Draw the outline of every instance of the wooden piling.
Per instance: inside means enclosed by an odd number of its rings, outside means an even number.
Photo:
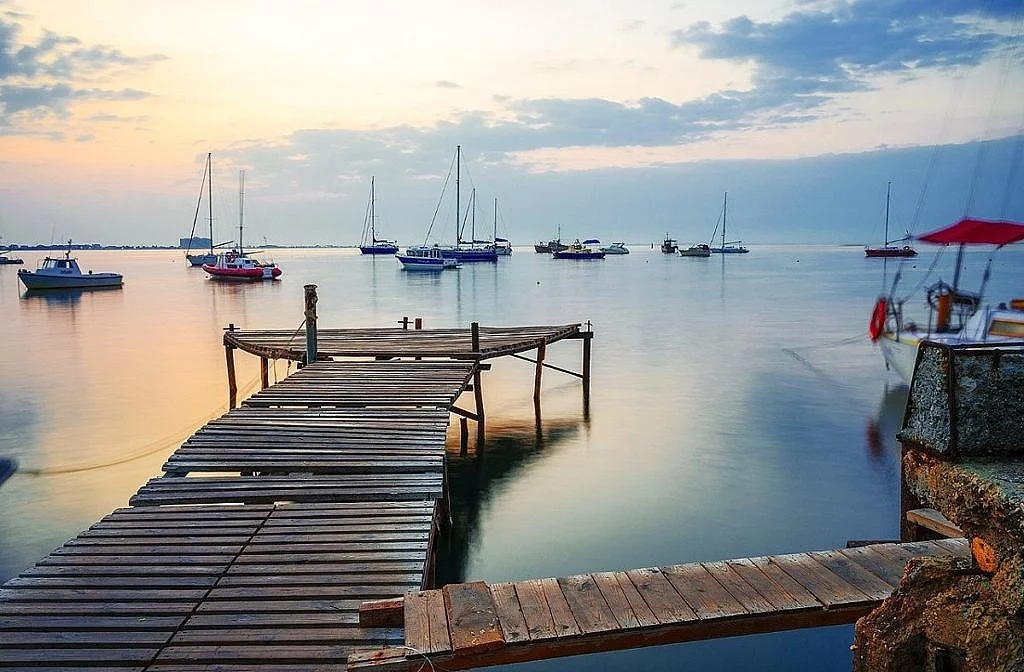
[[[316,312],[317,294],[317,285],[313,284],[308,284],[304,286],[304,303],[305,307],[304,311],[306,330],[306,363],[309,364],[315,362],[317,358],[317,316]]]
[[[423,323],[422,318],[417,317],[414,321],[414,329],[417,330],[422,330],[422,327]]]
[[[269,365],[267,357],[260,357],[261,389],[267,389],[269,386]]]
[[[234,357],[234,346],[225,344],[226,365],[228,378],[229,394],[229,409],[233,409],[237,407],[237,384]],[[235,330],[235,325],[230,322],[227,331],[231,332]]]
[[[473,388],[476,408],[478,427],[478,440],[483,434],[484,419],[485,417],[482,392],[482,376],[479,364],[474,370],[473,379]],[[472,351],[476,354],[480,354],[480,344],[479,323],[474,321],[471,325],[471,335]]]
[[[534,400],[535,404],[539,404],[540,399],[542,376],[546,351],[546,340],[541,340],[538,345],[535,371]]]
[[[593,336],[593,332],[584,332],[583,344],[582,367],[583,397],[585,407],[589,406],[590,392],[591,366],[591,341]]]

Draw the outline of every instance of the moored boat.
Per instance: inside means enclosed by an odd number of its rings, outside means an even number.
[[[442,248],[435,246],[416,246],[408,248],[405,253],[395,255],[404,270],[413,271],[440,271],[458,268],[458,259],[444,256]]]
[[[668,254],[674,254],[677,252],[678,248],[677,240],[672,238],[667,234],[663,241],[661,245],[661,252]]]
[[[601,243],[595,239],[591,239],[581,242],[578,239],[564,250],[557,251],[552,253],[553,258],[558,259],[581,260],[589,260],[604,259],[605,252],[590,246]]]
[[[395,241],[377,238],[375,226],[376,219],[375,208],[375,178],[371,177],[370,193],[366,218],[364,222],[362,239],[359,248],[361,253],[365,255],[389,255],[397,253],[399,248]]]
[[[879,258],[912,257],[918,254],[916,250],[910,245],[895,246],[891,243],[905,241],[909,239],[909,234],[905,237],[891,242],[888,238],[890,197],[891,193],[891,181],[887,183],[887,189],[884,226],[884,243],[882,246],[865,248],[865,254],[867,258]]]
[[[723,199],[723,205],[721,217],[721,245],[718,247],[710,247],[710,251],[713,253],[730,254],[749,253],[749,249],[739,244],[743,241],[738,240],[732,241],[726,241],[727,202],[727,191]],[[714,239],[715,231],[712,235],[712,240]]]
[[[969,292],[959,286],[964,251],[967,246],[993,245],[997,248],[1024,240],[1024,224],[1006,221],[993,221],[971,218],[965,218],[952,225],[917,237],[918,241],[959,246],[952,285],[940,280],[925,290],[925,303],[928,310],[927,321],[923,326],[906,318],[903,311],[903,301],[894,299],[893,292],[876,300],[869,321],[868,336],[879,345],[888,368],[893,369],[908,385],[912,377],[919,344],[925,340],[953,345],[1004,343],[1009,347],[1024,348],[1024,299],[1018,298],[994,305],[982,305],[982,294]]]
[[[83,273],[76,258],[71,257],[71,240],[68,240],[68,249],[63,257],[45,257],[35,271],[24,269],[18,270],[18,277],[28,290],[45,289],[55,289],[119,287],[123,284],[123,276],[118,273],[107,272],[95,273],[90,270]]]
[[[205,264],[215,264],[217,259],[216,247],[224,247],[231,242],[215,245],[213,241],[212,179],[212,153],[208,152],[194,219],[185,256],[191,267],[201,267]],[[209,236],[209,252],[193,252],[191,246],[194,236],[203,197],[204,185],[207,193]]]
[[[685,257],[698,257],[703,258],[710,257],[711,253],[711,249],[709,245],[701,243],[699,244],[692,245],[685,249],[681,248],[678,251],[679,255]]]
[[[0,249],[0,265],[20,265],[24,263],[22,259],[17,257],[10,257],[5,254],[11,251],[8,249]]]
[[[282,274],[282,270],[273,262],[263,262],[250,254],[245,252],[242,244],[243,238],[244,198],[244,171],[240,171],[239,184],[239,235],[238,248],[217,254],[214,263],[207,263],[202,265],[203,270],[213,278],[230,280],[272,280],[277,278]]]
[[[606,254],[617,255],[629,254],[629,250],[623,242],[614,242],[609,245],[598,249]]]

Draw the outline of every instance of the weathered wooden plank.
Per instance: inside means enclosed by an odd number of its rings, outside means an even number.
[[[591,574],[620,627],[626,629],[656,626],[659,622],[633,584],[625,574],[620,572],[603,572]]]
[[[528,627],[517,596],[514,584],[506,582],[489,585],[495,610],[504,639],[507,644],[514,644],[529,641]]]
[[[529,637],[531,641],[540,641],[557,637],[559,633],[556,627],[542,587],[538,580],[516,582],[514,586],[516,595],[519,601]]]
[[[483,582],[446,585],[442,590],[447,617],[450,638],[453,651],[459,655],[473,655],[504,646],[505,641],[501,632],[495,607],[489,590]]]
[[[185,616],[111,616],[103,614],[91,613],[87,617],[64,615],[34,615],[20,614],[16,616],[0,616],[0,631],[17,630],[68,632],[72,630],[82,632],[93,630],[114,630],[122,632],[133,630],[175,630],[185,622]]]
[[[589,575],[576,575],[557,579],[562,593],[581,632],[587,634],[612,630],[618,628],[618,622],[604,598],[594,579]]]
[[[651,611],[661,624],[687,622],[697,620],[697,616],[690,606],[686,603],[659,569],[655,568],[628,570],[626,574]]]
[[[743,615],[747,613],[743,606],[699,563],[660,567],[663,574],[698,617],[703,620]]]
[[[875,575],[892,587],[898,585],[904,569],[905,563],[893,561],[891,557],[878,552],[877,544],[857,547],[840,549],[838,552],[849,558]]]
[[[741,576],[780,610],[821,609],[824,605],[812,592],[796,581],[771,557],[758,557],[728,562]]]
[[[892,593],[892,586],[866,569],[838,551],[816,551],[808,554],[819,562],[830,571],[840,577],[872,600],[882,601]]]
[[[571,609],[556,578],[546,578],[538,581],[551,614],[555,630],[559,637],[578,635],[582,632],[576,622]]]
[[[795,580],[803,586],[828,608],[839,606],[849,606],[871,602],[871,598],[866,595],[820,564],[807,554],[798,553],[784,555],[772,556],[773,561]]]
[[[767,613],[772,611],[776,608],[754,587],[747,583],[738,571],[725,562],[703,562],[702,565],[713,578],[739,603],[748,614],[754,614]]]
[[[406,595],[404,616],[406,644],[415,651],[422,654],[427,654],[452,651],[452,649],[444,598],[441,590],[430,590],[421,592],[411,592]]]
[[[145,630],[137,629],[112,631],[96,630],[83,630],[76,628],[63,631],[55,631],[51,629],[35,631],[27,630],[6,631],[0,629],[0,649],[38,647],[47,649],[61,647],[159,647],[171,639],[174,630]]]

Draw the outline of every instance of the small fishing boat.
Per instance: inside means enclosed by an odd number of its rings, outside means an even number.
[[[535,252],[540,253],[553,253],[567,249],[568,246],[561,242],[560,226],[558,226],[556,236],[556,238],[546,242],[542,240],[534,245]]]
[[[661,245],[661,252],[668,254],[674,254],[677,252],[678,248],[677,240],[670,237],[667,233],[666,236]]]
[[[405,253],[395,255],[404,270],[413,271],[433,271],[437,272],[449,269],[458,268],[458,259],[444,256],[442,247],[435,246],[416,246],[408,248]]]
[[[606,254],[617,255],[629,254],[629,251],[623,242],[614,242],[607,246],[598,249]]]
[[[24,269],[18,270],[18,277],[28,290],[45,289],[56,289],[118,287],[123,284],[123,275],[111,272],[95,273],[90,270],[83,273],[76,259],[70,256],[72,240],[68,240],[68,248],[63,258],[46,256],[35,271]]]
[[[581,260],[587,260],[604,259],[605,252],[590,246],[601,243],[596,239],[588,239],[581,243],[578,239],[564,250],[557,251],[552,253],[553,258],[558,259]]]
[[[888,239],[889,217],[889,212],[891,188],[891,180],[887,185],[886,206],[885,204],[884,244],[879,247],[865,247],[865,254],[867,258],[882,258],[905,257],[912,257],[918,254],[916,250],[910,245],[896,246],[892,245],[892,243],[910,240],[909,232],[906,237],[896,240],[891,241]]]
[[[207,263],[202,265],[203,270],[215,279],[236,280],[273,280],[281,275],[282,271],[274,262],[263,262],[245,252],[242,245],[243,235],[244,191],[244,171],[240,171],[239,188],[239,248],[217,254],[214,263]]]
[[[364,223],[362,239],[359,249],[363,255],[370,255],[385,254],[389,255],[397,253],[399,248],[395,241],[376,238],[375,224],[376,220],[375,207],[374,177],[371,177],[370,193],[367,214]]]
[[[1018,298],[994,306],[982,304],[981,291],[974,293],[963,290],[959,285],[964,253],[966,246],[994,245],[998,248],[1024,240],[1024,224],[1007,221],[993,221],[971,218],[965,218],[952,225],[917,237],[918,241],[947,245],[958,244],[958,252],[952,285],[940,280],[925,289],[925,302],[928,309],[927,324],[921,325],[904,318],[903,301],[894,298],[895,286],[888,297],[879,297],[874,304],[869,321],[868,336],[879,345],[888,368],[894,369],[908,385],[912,377],[919,343],[925,340],[952,345],[1003,343],[1016,349],[1024,348],[1024,299]],[[990,268],[986,268],[983,278],[988,276]]]
[[[705,258],[711,256],[711,249],[709,245],[701,243],[701,244],[692,245],[685,249],[681,248],[678,251],[679,255],[685,257],[692,257]]]

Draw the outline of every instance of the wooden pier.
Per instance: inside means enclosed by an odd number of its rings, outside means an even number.
[[[364,668],[417,669],[427,660],[451,669],[697,639],[851,622],[888,596],[911,556],[967,554],[963,540],[919,542],[498,584],[455,584],[433,591],[434,542],[446,517],[445,438],[451,412],[483,422],[480,377],[487,358],[510,355],[536,364],[535,401],[545,359],[548,344],[567,338],[583,339],[582,373],[560,370],[581,377],[586,400],[592,334],[579,326],[496,328],[474,326],[467,330],[325,330],[307,336],[305,349],[292,349],[295,333],[227,331],[224,336],[231,392],[234,396],[233,351],[239,348],[263,358],[264,389],[197,431],[166,460],[163,476],[149,480],[128,502],[0,588],[0,668],[154,672],[343,670]],[[285,357],[304,366],[280,383],[268,386],[266,359]],[[455,406],[460,395],[471,390],[477,404],[472,411]]]
[[[402,647],[385,645],[375,652],[356,652],[349,657],[350,670],[376,670],[463,669],[694,640],[851,623],[879,605],[894,590],[909,559],[924,555],[970,557],[966,539],[946,539],[938,541],[876,544],[857,548],[700,563],[494,584],[476,583],[446,585],[441,589],[411,592],[399,600],[374,604],[363,610],[363,623],[405,624],[405,639]]]

